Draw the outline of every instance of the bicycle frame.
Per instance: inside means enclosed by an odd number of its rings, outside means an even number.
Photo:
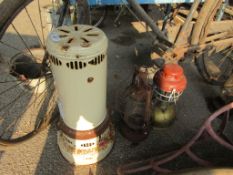
[[[196,52],[201,53],[208,48],[215,48],[217,52],[218,52],[228,47],[232,46],[233,40],[232,30],[233,26],[233,20],[221,20],[224,11],[232,16],[233,14],[233,9],[227,8],[225,3],[222,7],[223,0],[205,0],[203,5],[200,11],[199,9],[201,5],[202,0],[138,0],[138,4],[162,4],[169,3],[167,4],[176,3],[193,3],[191,8],[189,11],[183,12],[175,10],[171,16],[175,17],[174,18],[175,24],[167,24],[164,31],[167,31],[168,40],[173,44],[173,48],[165,42],[164,44],[160,44],[164,41],[160,41],[158,45],[155,45],[155,50],[158,50],[152,54],[152,59],[160,58],[162,57],[168,62],[176,62],[183,58],[187,52]],[[126,1],[120,0],[88,0],[88,4],[91,6],[96,5],[120,5],[125,4]],[[161,20],[157,23],[161,30],[165,25]],[[217,12],[219,13],[216,21],[212,20]],[[177,13],[185,13],[186,17],[185,19]],[[198,16],[198,9],[200,14]],[[225,1],[226,3],[229,1]]]
[[[163,57],[167,62],[176,62],[184,58],[185,54],[189,52],[196,52],[200,54],[207,49],[214,48],[216,52],[218,52],[224,49],[232,46],[233,40],[233,34],[232,30],[233,26],[233,20],[220,20],[222,17],[224,11],[233,17],[233,8],[226,7],[226,4],[222,5],[223,0],[205,0],[202,6],[201,5],[203,0],[139,0],[138,3],[141,4],[152,4],[175,3],[180,3],[184,2],[193,3],[190,10],[183,10],[175,9],[171,15],[174,23],[170,23],[164,24],[164,21],[159,21],[157,25],[158,25],[161,30],[164,29],[167,33],[167,40],[166,38],[157,36],[158,42],[160,44],[154,45],[155,51],[152,55],[152,59],[155,59]],[[88,5],[90,6],[101,5],[99,6],[112,5],[118,5],[120,4],[127,5],[125,0],[88,0]],[[69,0],[69,4],[76,3],[76,0]],[[218,12],[217,20],[215,22],[213,19]],[[185,18],[179,14],[185,15],[187,17]],[[174,44],[172,47],[170,43]],[[163,41],[169,41],[169,43]],[[229,1],[225,1],[226,3]]]
[[[164,4],[181,3],[191,3],[195,1],[193,0],[138,0],[138,3],[141,4]],[[116,5],[122,5],[123,3],[123,1],[121,0],[88,0],[89,5]]]
[[[213,19],[218,10],[222,4],[222,0],[210,1],[212,0],[206,0],[198,14],[197,10],[200,5],[201,0],[195,0],[190,10],[191,11],[176,11],[172,14],[174,17],[175,24],[168,24],[165,29],[167,33],[169,41],[175,45],[171,48],[169,48],[165,45],[156,45],[158,51],[152,54],[153,59],[159,58],[163,57],[167,62],[176,62],[183,58],[187,52],[196,52],[199,54],[208,48],[208,49],[213,48],[218,52],[229,47],[233,47],[233,34],[232,30],[233,26],[233,20],[228,20],[214,21]],[[231,16],[233,15],[233,8],[227,8],[223,10]],[[163,21],[159,21],[158,24],[161,29],[162,27]],[[187,15],[186,19],[180,16],[179,13]],[[194,22],[193,19],[197,19]]]

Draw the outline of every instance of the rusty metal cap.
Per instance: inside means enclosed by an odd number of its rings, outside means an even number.
[[[159,71],[157,73],[154,78],[154,83],[156,83],[159,88],[163,91],[167,92],[171,92],[174,90],[177,92],[182,92],[186,88],[187,82],[186,78],[183,71],[183,68],[177,64],[165,64],[163,68]]]

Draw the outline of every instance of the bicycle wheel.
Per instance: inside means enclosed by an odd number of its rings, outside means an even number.
[[[31,138],[48,126],[58,113],[56,105],[57,94],[54,86],[53,79],[50,69],[45,48],[45,41],[47,33],[51,30],[52,24],[49,17],[53,13],[47,8],[55,7],[55,4],[49,4],[50,1],[44,0],[38,0],[34,1],[30,0],[3,0],[0,6],[0,10],[2,14],[0,17],[0,96],[0,145],[10,145],[20,143]]]
[[[103,22],[106,16],[107,12],[107,7],[105,6],[98,5],[90,7],[90,24],[97,27],[98,27],[99,25],[100,27]]]
[[[227,79],[228,79],[232,72],[233,63],[233,59],[232,48],[228,48],[220,52],[214,52],[206,51],[202,54],[196,59],[196,64],[200,74],[203,78],[206,81],[211,84],[218,85],[223,85]]]
[[[232,65],[233,67],[232,59],[233,59],[231,43],[226,44],[210,48],[206,48],[203,53],[196,57],[196,64],[200,74],[206,82],[216,85],[223,85],[229,77],[232,72]],[[228,39],[232,36],[227,33],[233,29],[219,30],[211,33],[209,28],[212,22],[216,20],[218,21],[222,20],[226,20],[228,21],[232,19],[232,14],[224,13],[224,9],[228,7],[220,0],[216,1],[208,1],[210,2],[205,4],[200,12],[200,17],[198,18],[193,30],[193,33],[191,43],[194,45],[208,44],[214,42],[220,41],[226,39]]]

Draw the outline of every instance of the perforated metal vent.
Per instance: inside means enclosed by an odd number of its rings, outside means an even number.
[[[92,142],[90,142],[88,143],[81,144],[81,147],[90,147],[96,144]]]
[[[107,38],[103,31],[93,26],[83,25],[74,25],[72,26],[63,26],[56,28],[50,33],[48,38],[47,41],[47,49],[49,53],[53,53],[56,57],[62,61],[69,60],[74,60],[78,59],[78,61],[82,61],[87,60],[86,62],[88,62],[91,58],[89,57],[95,57],[96,61],[94,60],[89,64],[98,64],[102,61],[104,56],[99,54],[104,53],[106,52],[107,44]],[[98,57],[94,56],[96,55],[101,55]]]
[[[54,64],[54,65],[61,66],[62,64],[62,63],[59,59],[52,55],[49,55],[49,58],[50,62]]]
[[[85,28],[81,32],[81,29],[83,29],[83,27],[80,27],[80,30],[79,28],[76,24],[73,28],[62,29],[58,29],[58,33],[60,38],[63,38],[67,40],[61,45],[61,50],[64,51],[68,51],[70,47],[70,45],[74,42],[78,43],[81,47],[87,47],[91,46],[93,39],[90,37],[98,37],[99,35],[98,31],[95,31],[93,27],[88,27],[87,29]],[[75,37],[73,34],[74,31],[78,32],[80,36],[78,39],[76,35]]]
[[[77,69],[75,70],[81,69],[86,67],[88,65],[84,62],[78,61],[72,61],[67,63],[66,62],[66,66],[71,69]]]
[[[66,63],[66,67],[70,69],[74,69],[77,70],[85,68],[87,65],[87,63],[82,61],[71,61]],[[97,65],[104,61],[105,56],[106,55],[102,54],[95,57],[95,58],[88,62],[88,64],[93,65]]]
[[[104,32],[97,27],[86,25],[72,25],[70,26],[61,26],[52,30],[49,34],[46,41],[46,49],[51,58],[51,71],[53,75],[57,89],[59,92],[59,109],[66,125],[75,130],[82,131],[90,130],[98,126],[103,122],[106,115],[107,115],[106,106],[107,78],[107,52],[108,40]],[[89,147],[93,144],[87,144],[82,147]],[[93,98],[95,100],[89,100]],[[95,143],[98,141],[92,141]]]
[[[105,57],[106,56],[102,54],[100,55],[99,55],[92,60],[88,62],[89,64],[94,65],[100,64],[104,59]]]

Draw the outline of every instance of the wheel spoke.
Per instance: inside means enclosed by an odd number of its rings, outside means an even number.
[[[37,99],[39,87],[41,79],[41,77],[40,77],[36,85],[37,89],[36,87],[35,95],[35,99]],[[35,108],[35,104],[34,102],[34,106]]]
[[[40,0],[36,0],[31,7],[28,1],[24,1],[18,7],[14,6],[17,11],[14,11],[10,19],[9,23],[3,24],[4,31],[2,31],[0,41],[0,47],[2,47],[4,52],[3,57],[0,57],[0,73],[2,76],[0,79],[0,98],[1,102],[0,107],[0,144],[8,145],[22,142],[34,136],[39,131],[43,130],[50,122],[46,121],[52,116],[50,111],[53,111],[56,106],[56,102],[57,96],[52,74],[49,67],[46,63],[47,58],[45,48],[45,41],[47,33],[47,22],[46,25],[43,10],[44,3]],[[37,8],[35,16],[30,7]],[[25,17],[25,23],[23,25],[21,19]],[[31,34],[35,37],[26,37]],[[25,31],[29,26],[30,31]],[[7,18],[11,14],[7,13]],[[52,1],[54,7],[55,1]],[[49,5],[46,2],[45,5]]]
[[[11,24],[13,28],[19,37],[26,48],[32,57],[33,58],[36,60],[36,59],[32,53],[29,47],[26,42],[25,42],[23,38],[16,28],[13,23]]]
[[[223,58],[220,59],[218,64],[220,68],[221,66],[222,68],[222,65],[225,61],[230,55],[232,51],[230,50],[228,50],[225,54],[224,52],[225,56],[224,54]]]
[[[0,91],[0,95],[4,94],[4,93],[9,91],[15,88],[24,82],[22,81],[20,81],[20,82],[15,85],[14,85],[7,89],[1,92]]]
[[[17,48],[6,43],[2,41],[0,41],[0,43],[1,43],[6,46],[13,49],[18,51],[23,54],[28,55],[28,54]]]
[[[41,63],[33,62],[14,62],[14,65],[27,65],[30,64],[28,65],[35,64],[39,64]]]
[[[40,0],[36,1],[38,2],[38,8],[40,20],[40,24],[41,28],[42,36],[43,43],[45,43],[44,34],[43,26],[42,22],[42,18],[40,6]]]
[[[25,96],[26,93],[27,95],[27,93],[23,91],[24,92],[21,92],[17,97],[16,95],[16,99],[15,97],[12,101],[0,108],[0,112],[6,108],[10,107],[8,108],[10,109],[14,106],[12,104],[16,103],[20,98],[21,97]],[[4,111],[4,115],[6,112],[8,111]]]
[[[52,80],[46,87],[37,97],[38,98],[34,98],[34,100],[26,107],[29,108],[34,104],[36,104],[34,102],[38,99],[46,92],[49,87],[50,89],[51,84],[52,86]],[[42,98],[38,104],[38,107],[40,105],[43,98]],[[25,111],[24,109],[23,114],[25,113],[26,109],[25,107]]]
[[[56,9],[55,6],[54,0],[52,0],[52,4],[53,10]],[[50,23],[52,23],[51,27],[50,32],[53,30],[54,24],[53,19],[52,22]],[[53,13],[53,12],[52,11],[52,13]]]
[[[24,97],[27,93],[24,91],[20,93],[16,98],[6,105],[1,108],[0,107],[0,112],[5,108],[6,108],[10,105],[11,105],[10,109],[11,109],[13,105],[11,104],[13,104],[17,101],[18,101],[20,97]],[[43,80],[39,85],[46,81],[47,80]],[[32,90],[36,88],[38,86],[36,86],[32,88]],[[30,80],[29,83],[30,84],[32,80]]]
[[[38,99],[45,93],[46,93],[53,83],[52,81],[50,82],[49,83],[46,87],[38,97],[35,97],[35,98],[31,104],[28,106],[31,107],[33,103],[36,99]],[[41,98],[41,99],[37,105],[37,106],[41,106],[42,102],[44,101],[47,96],[45,94],[43,98]],[[30,118],[30,124],[31,122],[32,118],[31,120]],[[34,104],[36,104],[35,102]]]
[[[34,98],[34,100],[27,106],[30,107],[31,107],[35,101],[35,100],[39,98],[46,92],[49,87],[50,89],[51,84],[52,86],[52,80],[46,87],[37,97],[38,98]],[[43,82],[46,81],[45,79]],[[50,78],[52,78],[51,76]],[[25,109],[26,111],[26,108]]]
[[[9,44],[2,41],[0,41],[0,43],[8,47],[18,51],[20,53],[24,55],[30,56],[32,56],[32,57],[34,61],[40,61],[38,62],[42,61],[40,59],[33,56],[32,55],[32,53],[28,54],[28,53],[21,50],[13,46],[12,46]],[[39,64],[37,62],[34,64]],[[18,64],[20,63],[15,63]],[[22,63],[25,64],[27,63]],[[34,63],[29,63],[32,64]]]
[[[10,125],[5,128],[0,135],[1,139],[5,133],[16,123],[17,123],[17,120],[21,119],[17,117],[10,123]],[[10,135],[8,138],[8,140],[10,136],[11,137]]]
[[[43,49],[44,47],[44,45],[41,40],[35,26],[32,19],[31,20],[31,16],[30,16],[28,11],[26,7],[24,8],[31,23],[35,32],[40,43]]]
[[[16,82],[20,80],[8,80],[6,81],[0,81],[1,84],[5,83]]]
[[[23,110],[21,116],[25,114],[26,110],[30,108],[33,104],[35,104],[34,102],[43,95],[52,84],[52,82],[50,82],[46,87],[40,94],[38,97],[39,98],[34,98],[34,99],[28,106],[27,104],[27,108],[23,108],[25,109]],[[17,126],[18,121],[19,123],[20,116],[16,117],[15,118],[9,126],[5,129],[4,129],[3,133],[1,133],[0,137],[2,137],[15,123]],[[43,99],[42,97],[37,105],[40,106],[43,101],[45,97],[45,95]],[[31,118],[30,121],[31,123]]]

